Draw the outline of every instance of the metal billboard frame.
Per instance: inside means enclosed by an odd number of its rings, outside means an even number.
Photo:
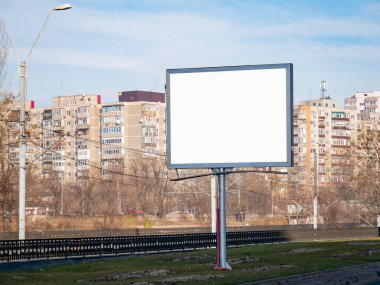
[[[251,65],[237,66],[213,67],[196,68],[174,69],[167,69],[166,74],[167,116],[167,158],[168,156],[167,165],[170,169],[190,168],[194,169],[199,168],[212,168],[214,176],[218,176],[218,200],[219,207],[217,210],[217,260],[216,269],[221,270],[231,270],[231,266],[227,262],[227,243],[226,220],[226,174],[233,173],[232,169],[236,167],[260,167],[293,166],[292,152],[293,132],[293,65],[290,63],[283,64]],[[173,164],[171,157],[171,111],[170,74],[189,73],[234,71],[249,70],[264,70],[266,69],[285,69],[286,103],[286,161],[276,162],[261,162],[209,163],[193,163]]]
[[[293,112],[293,63],[282,63],[280,64],[246,65],[234,66],[211,67],[191,68],[167,69],[166,72],[166,103],[167,101],[166,111],[167,127],[166,125],[167,139],[167,166],[171,169],[186,169],[215,168],[259,167],[288,167],[293,165],[292,147],[293,137]],[[286,144],[286,160],[278,162],[267,161],[249,162],[244,162],[210,163],[172,163],[172,151],[171,140],[172,136],[171,121],[171,82],[170,78],[171,74],[189,73],[216,72],[231,71],[260,70],[266,70],[269,69],[285,69],[286,73]]]

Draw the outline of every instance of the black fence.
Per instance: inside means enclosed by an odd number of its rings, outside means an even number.
[[[120,255],[144,253],[151,253],[165,251],[171,251],[188,250],[213,247],[216,247],[216,234],[210,233],[196,233],[192,234],[151,235],[143,236],[92,237],[76,238],[42,239],[14,240],[0,241],[0,262],[43,259],[82,257],[110,255]],[[374,237],[378,236],[378,228],[358,228],[356,229],[333,229],[313,230],[309,229],[295,230],[275,230],[251,231],[227,232],[227,246],[237,246],[267,243],[275,243],[293,241],[301,241],[327,239],[346,239]]]

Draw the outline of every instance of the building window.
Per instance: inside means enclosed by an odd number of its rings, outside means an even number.
[[[103,134],[114,133],[122,133],[123,131],[123,127],[119,126],[115,126],[111,127],[104,127],[101,129],[101,133]]]
[[[110,112],[121,111],[121,107],[123,106],[119,105],[112,105],[110,106],[103,106],[101,110],[102,113]]]
[[[107,144],[119,144],[123,142],[123,139],[121,138],[104,138],[103,140],[102,138],[102,143]]]
[[[109,149],[104,149],[102,150],[102,154],[107,155],[119,154],[123,154],[123,149],[117,148],[107,148]]]

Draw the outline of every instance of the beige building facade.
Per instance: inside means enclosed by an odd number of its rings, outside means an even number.
[[[101,103],[101,95],[85,94],[68,96],[59,96],[53,98],[51,107],[30,109],[28,129],[33,130],[28,145],[28,161],[34,161],[33,166],[34,172],[46,177],[52,176],[66,182],[77,182],[88,177],[110,176],[119,173],[123,173],[129,160],[145,156],[164,155],[166,150],[165,141],[165,102],[134,101],[128,102]],[[17,152],[12,155],[17,161]],[[144,98],[149,100],[149,96]]]
[[[380,127],[380,91],[372,91],[370,92],[357,92],[352,96],[345,99],[345,108],[350,110],[354,110],[358,112],[359,129],[367,127],[378,128]]]
[[[342,109],[337,108],[336,102],[330,99],[321,98],[317,100],[311,100],[302,102],[294,108],[294,166],[293,173],[290,177],[291,182],[296,182],[301,185],[306,185],[310,187],[315,185],[314,178],[316,175],[317,179],[316,185],[321,189],[331,186],[335,187],[346,181],[344,169],[348,164],[350,146],[353,139],[355,139],[357,128],[357,114],[356,110]],[[317,169],[315,174],[314,164],[315,158],[317,161]]]

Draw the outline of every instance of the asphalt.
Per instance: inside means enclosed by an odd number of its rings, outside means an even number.
[[[347,285],[351,284],[360,285],[371,285],[380,284],[380,261],[375,263],[372,263],[347,267],[336,269],[298,275],[252,282],[241,284],[242,285],[281,285],[285,284],[304,285]]]

